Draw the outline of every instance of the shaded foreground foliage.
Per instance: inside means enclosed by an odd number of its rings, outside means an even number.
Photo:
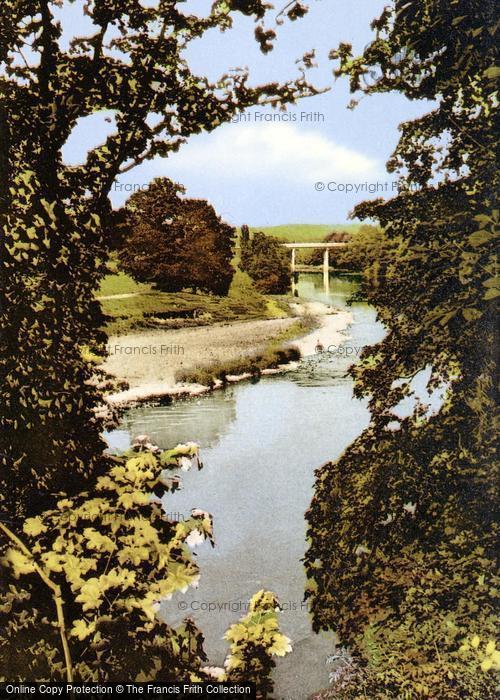
[[[350,47],[342,44],[332,57],[341,60],[337,74],[350,76],[352,90],[368,94],[397,90],[411,98],[435,99],[438,103],[427,115],[402,125],[402,136],[388,168],[403,171],[400,195],[386,203],[381,200],[360,205],[355,212],[358,217],[377,219],[398,248],[384,267],[381,286],[367,290],[389,332],[381,343],[365,350],[358,365],[352,369],[357,397],[369,396],[372,423],[336,463],[327,464],[317,472],[317,490],[308,513],[310,545],[306,560],[315,629],[336,629],[342,644],[349,647],[358,664],[337,676],[331,693],[338,698],[492,698],[496,696],[495,672],[500,666],[500,655],[495,646],[498,582],[495,557],[497,508],[496,378],[498,345],[496,308],[498,293],[496,246],[499,219],[494,197],[498,181],[495,158],[495,80],[500,71],[495,65],[496,18],[493,3],[456,0],[412,0],[391,5],[373,25],[377,36],[360,57],[352,57]],[[402,419],[394,409],[413,390],[413,380],[429,370],[428,391],[447,390],[440,410],[431,410],[424,399],[417,402],[411,415]]]
[[[180,2],[164,0],[149,8],[134,0],[83,0],[79,5],[88,34],[69,38],[63,33],[64,5],[60,0],[2,0],[0,6],[0,390],[0,670],[6,680],[54,680],[64,677],[108,679],[128,677],[167,679],[175,668],[192,678],[199,674],[200,636],[189,622],[174,632],[151,616],[156,601],[197,578],[185,545],[190,534],[167,522],[149,498],[148,488],[159,481],[159,456],[143,454],[119,465],[103,455],[102,424],[94,412],[100,401],[91,358],[105,353],[102,313],[94,295],[105,272],[113,217],[108,195],[116,177],[146,160],[176,151],[192,134],[212,130],[252,104],[280,106],[315,92],[305,78],[305,61],[299,64],[298,77],[284,84],[248,85],[248,71],[236,69],[213,82],[192,72],[183,54],[189,44],[208,31],[229,29],[237,12],[257,20],[255,39],[267,54],[277,33],[264,27],[268,6],[260,0],[215,0],[206,16],[191,15]],[[226,672],[244,673],[247,660],[261,680],[261,693],[268,693],[269,648],[279,639],[276,655],[285,653],[289,642],[277,637],[273,595],[259,592],[242,627],[251,645],[246,647],[237,632],[231,639],[232,659]],[[113,128],[104,143],[90,150],[80,165],[67,165],[61,153],[75,127],[99,111],[107,111]]]
[[[273,689],[269,674],[274,666],[273,656],[282,656],[292,649],[288,639],[280,633],[277,621],[278,602],[272,593],[260,591],[251,599],[248,614],[225,634],[231,646],[223,668],[204,667],[203,636],[189,617],[177,628],[170,627],[159,614],[161,601],[169,600],[176,593],[198,585],[200,573],[190,549],[207,540],[213,544],[212,519],[207,512],[193,508],[191,518],[177,523],[166,515],[161,498],[181,487],[181,479],[172,472],[201,466],[197,445],[193,443],[162,451],[143,436],[126,457],[114,459],[114,466],[97,481],[94,492],[59,500],[55,508],[26,520],[20,537],[0,522],[0,529],[10,543],[1,562],[13,579],[3,576],[0,583],[1,613],[10,615],[2,634],[0,680],[40,679],[93,681],[154,680],[168,681],[235,680],[255,680],[262,695]],[[49,611],[56,604],[57,624]],[[52,594],[53,606],[47,599]]]

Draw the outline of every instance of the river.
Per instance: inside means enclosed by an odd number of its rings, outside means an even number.
[[[252,594],[263,588],[276,592],[284,609],[280,617],[282,631],[292,639],[293,652],[278,661],[274,674],[276,698],[302,700],[328,684],[329,668],[325,661],[334,648],[333,635],[314,635],[304,600],[305,576],[301,560],[306,548],[304,515],[313,494],[314,470],[328,460],[337,458],[370,422],[366,403],[352,398],[352,382],[345,371],[364,345],[376,342],[383,337],[383,327],[376,321],[374,309],[361,301],[349,307],[354,317],[342,347],[305,359],[297,369],[284,375],[266,377],[255,383],[245,382],[199,398],[177,401],[169,405],[145,405],[127,411],[119,428],[106,436],[111,449],[118,451],[128,448],[132,436],[145,433],[165,449],[185,440],[199,442],[204,468],[201,472],[183,474],[184,490],[168,496],[167,511],[175,518],[187,518],[194,506],[213,513],[216,546],[213,550],[207,542],[196,550],[201,573],[199,589],[177,595],[162,609],[165,619],[175,626],[189,613],[206,636],[205,647],[212,665],[222,665],[228,646],[222,638],[226,629],[242,615]],[[330,303],[343,309],[357,285],[355,278],[331,276],[329,294],[324,294],[321,275],[304,274],[299,277],[298,292],[302,298]]]

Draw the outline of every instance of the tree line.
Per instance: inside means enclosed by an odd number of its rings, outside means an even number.
[[[227,296],[236,267],[249,274],[258,291],[264,294],[284,294],[290,286],[290,267],[288,258],[278,239],[260,232],[251,234],[247,225],[241,226],[239,261],[234,262],[237,233],[235,228],[222,221],[208,201],[182,197],[183,187],[166,178],[157,178],[145,189],[133,194],[124,208],[114,214],[110,222],[121,268],[139,282],[151,283],[161,291],[174,292],[188,289]]]

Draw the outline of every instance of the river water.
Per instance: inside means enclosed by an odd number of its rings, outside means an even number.
[[[281,630],[292,639],[293,652],[277,662],[274,674],[276,698],[304,700],[312,693],[328,685],[329,666],[325,662],[334,647],[333,635],[314,635],[304,600],[305,576],[301,560],[306,548],[304,515],[313,494],[314,470],[327,461],[338,457],[369,423],[367,404],[352,397],[352,382],[345,371],[364,345],[376,342],[383,337],[383,327],[376,322],[375,311],[364,302],[355,302],[350,308],[354,318],[341,349],[304,359],[298,369],[285,375],[266,377],[255,383],[245,382],[205,396],[155,406],[145,405],[127,411],[119,428],[106,436],[111,449],[119,451],[127,448],[133,436],[146,433],[164,449],[189,440],[200,444],[204,469],[200,472],[183,474],[183,490],[169,496],[165,509],[176,519],[188,518],[192,507],[206,509],[214,515],[215,549],[206,543],[195,550],[201,573],[200,588],[176,596],[164,606],[163,615],[170,624],[176,625],[189,613],[206,636],[205,646],[211,665],[222,665],[228,646],[222,638],[227,628],[246,612],[245,607],[252,594],[263,588],[275,591],[284,609],[280,616]],[[358,284],[353,277],[331,277],[329,294],[324,294],[321,275],[305,274],[299,277],[298,291],[301,298],[326,302],[343,309]]]

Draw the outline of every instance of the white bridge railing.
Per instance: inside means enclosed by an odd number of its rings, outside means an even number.
[[[324,249],[323,262],[323,278],[325,293],[329,293],[329,272],[330,268],[329,263],[329,251],[333,248],[341,248],[347,246],[346,242],[290,242],[282,244],[284,247],[291,250],[291,264],[292,286],[292,292],[295,296],[296,278],[296,249]]]

